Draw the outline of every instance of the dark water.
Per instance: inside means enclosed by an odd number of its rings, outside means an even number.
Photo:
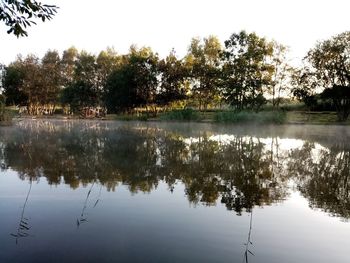
[[[203,124],[91,122],[37,121],[22,121],[14,127],[0,127],[0,262],[267,262],[350,262],[350,128],[339,126],[302,126],[240,127]]]

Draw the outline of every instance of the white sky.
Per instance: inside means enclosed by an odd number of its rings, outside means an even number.
[[[314,45],[317,40],[321,40],[350,29],[350,0],[199,0],[100,0],[96,1],[88,0],[41,0],[45,3],[54,3],[60,7],[57,15],[52,21],[39,24],[30,28],[28,37],[18,39],[12,35],[8,35],[4,26],[0,24],[0,63],[8,63],[14,60],[18,53],[25,55],[32,53],[41,56],[49,49],[55,49],[61,52],[70,46],[96,53],[108,46],[115,48],[118,53],[126,53],[131,44],[150,46],[163,57],[174,47],[180,57],[185,54],[191,38],[195,36],[205,37],[211,34],[218,36],[222,42],[233,33],[243,29],[255,32],[270,39],[274,39],[291,47],[291,57],[302,58],[310,47]]]

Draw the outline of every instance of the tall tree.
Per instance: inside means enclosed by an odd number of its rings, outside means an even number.
[[[109,75],[118,67],[121,62],[121,58],[114,49],[110,48],[108,48],[105,50],[100,52],[96,59],[96,69],[97,85],[99,90],[103,93],[105,92],[105,88],[107,81]]]
[[[347,119],[350,113],[350,35],[350,31],[347,31],[322,42],[318,42],[314,48],[309,51],[305,59],[307,68],[313,77],[312,80],[316,88],[325,89],[324,97],[330,99],[333,103],[337,110],[339,120],[343,121]]]
[[[18,60],[14,62],[13,62],[6,67],[4,71],[2,87],[3,87],[3,94],[5,95],[6,99],[6,103],[7,105],[11,105],[22,106],[27,105],[27,100],[28,100],[27,96],[23,91],[22,86],[24,79],[24,73],[23,68],[19,60]]]
[[[274,69],[272,74],[271,83],[271,87],[269,87],[269,92],[272,96],[272,103],[273,107],[277,107],[278,109],[281,100],[281,96],[283,92],[291,88],[291,80],[293,69],[289,64],[287,60],[287,56],[288,48],[285,46],[275,41],[272,42],[273,48],[273,53],[271,59],[271,64]]]
[[[71,47],[64,51],[63,52],[61,62],[61,67],[62,83],[64,87],[66,87],[71,84],[74,80],[75,68],[78,55],[78,51],[75,47]]]
[[[222,50],[221,44],[217,37],[213,36],[206,37],[202,40],[198,38],[193,38],[190,45],[185,61],[186,65],[189,70],[189,74],[191,79],[192,93],[193,97],[198,101],[199,105],[199,109],[205,108],[213,102],[215,98],[218,94],[218,82],[220,58],[220,54]]]
[[[156,99],[158,84],[158,55],[154,53],[151,49],[145,47],[138,49],[134,46],[132,46],[128,55],[124,56],[121,65],[108,77],[106,88],[105,101],[110,111],[128,111],[136,107],[154,105]]]
[[[28,34],[26,28],[37,23],[33,20],[41,19],[44,23],[47,20],[51,20],[57,11],[58,7],[54,5],[49,5],[43,4],[39,2],[31,0],[17,1],[19,0],[0,0],[0,21],[3,21],[8,28],[9,28],[7,32],[8,34],[12,33],[18,37],[21,36],[27,36]]]
[[[61,64],[61,60],[59,55],[57,51],[52,51],[48,50],[44,56],[41,61],[41,71],[43,82],[44,87],[42,96],[41,103],[47,105],[50,109],[50,111],[54,110],[55,106],[59,101],[59,96],[62,85]]]
[[[268,62],[268,58],[272,56],[273,50],[272,44],[265,39],[260,37],[254,33],[248,33],[242,30],[241,32],[232,34],[230,38],[225,41],[225,50],[222,55],[223,61],[223,76],[222,86],[225,99],[230,104],[237,110],[250,109],[259,110],[260,108],[266,101],[263,95],[264,89],[270,85],[274,67]]]
[[[182,61],[177,58],[176,55],[175,50],[172,50],[168,56],[164,59],[159,62],[160,80],[160,84],[157,96],[157,103],[162,106],[167,105],[172,102],[185,99],[188,91],[188,86],[186,81],[187,75],[187,71]]]

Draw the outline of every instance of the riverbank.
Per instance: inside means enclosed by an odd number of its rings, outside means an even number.
[[[258,113],[248,112],[235,113],[230,111],[206,111],[184,110],[178,110],[165,113],[160,113],[155,116],[150,114],[109,114],[102,118],[97,118],[103,121],[103,120],[134,121],[150,121],[171,122],[175,121],[186,122],[215,123],[250,123],[262,125],[265,124],[301,124],[324,125],[350,125],[350,120],[343,122],[338,122],[336,112],[322,112],[300,111],[262,111]],[[80,116],[55,114],[55,115],[32,116],[26,115],[15,115],[13,120],[18,120],[23,118],[28,119],[79,119]],[[5,122],[0,122],[1,126],[11,125],[11,122],[7,121]]]

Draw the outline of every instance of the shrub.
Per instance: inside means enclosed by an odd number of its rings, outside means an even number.
[[[164,120],[184,120],[189,121],[194,120],[198,120],[200,119],[200,115],[198,111],[196,111],[190,108],[186,108],[186,109],[177,110],[173,110],[165,113],[160,116],[161,119]]]
[[[233,111],[223,111],[225,112],[221,112],[217,113],[214,117],[214,120],[218,122],[235,123],[246,123],[269,124],[280,124],[284,123],[286,119],[286,115],[285,112],[281,111],[264,111],[256,113],[257,112],[243,111],[239,112]]]

